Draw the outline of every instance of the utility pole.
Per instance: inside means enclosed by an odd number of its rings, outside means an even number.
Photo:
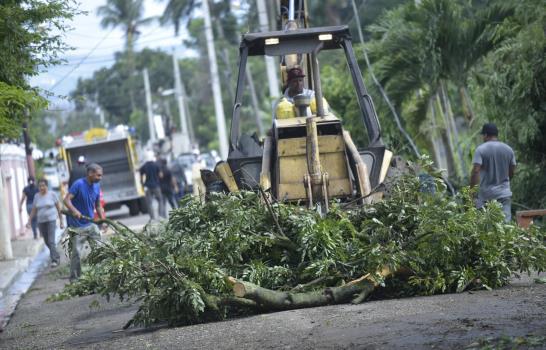
[[[277,98],[280,94],[278,77],[276,68],[275,63],[273,57],[269,56],[264,56],[266,65],[266,71],[268,79],[270,98]],[[257,4],[258,16],[260,27],[260,31],[264,32],[269,31],[269,24],[267,12],[266,5],[264,0],[257,0]]]
[[[151,95],[150,88],[149,77],[147,68],[144,68],[143,73],[144,84],[145,90],[145,94],[147,110],[148,125],[149,129],[150,141],[154,142],[156,139],[154,124],[153,119],[153,115]]]
[[[173,51],[172,57],[173,63],[173,67],[175,86],[175,93],[179,111],[181,129],[182,139],[182,152],[190,152],[191,150],[190,138],[189,138],[187,118],[186,110],[185,105],[186,101],[184,99],[182,89],[182,84],[179,70],[178,61],[176,57],[176,53]]]
[[[188,106],[188,99],[184,84],[181,81],[181,92],[183,99],[184,103],[184,107],[186,118],[188,128],[190,144],[190,152],[192,146],[195,142],[195,137],[194,132],[193,125],[190,112]]]
[[[202,0],[202,8],[204,16],[206,41],[207,41],[207,47],[212,84],[212,88],[216,119],[220,148],[220,154],[223,159],[227,159],[229,150],[228,146],[227,137],[225,118],[222,101],[222,96],[220,86],[214,41],[212,30],[209,6],[208,4],[208,0]]]
[[[99,112],[99,114],[101,127],[105,128],[105,116],[104,112],[100,107]]]

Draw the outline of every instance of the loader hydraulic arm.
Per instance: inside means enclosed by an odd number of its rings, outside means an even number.
[[[377,115],[371,98],[368,93],[363,82],[361,73],[350,40],[343,39],[341,42],[346,55],[347,61],[358,97],[358,102],[361,112],[362,117],[368,133],[369,141],[370,142],[368,147],[374,147],[383,146],[383,142],[381,138],[381,130]]]

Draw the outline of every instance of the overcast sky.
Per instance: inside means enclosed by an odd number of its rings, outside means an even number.
[[[98,7],[105,4],[107,0],[81,0],[80,10],[86,11],[88,15],[78,15],[70,24],[74,29],[66,34],[66,43],[75,48],[62,56],[67,60],[67,64],[49,68],[49,70],[31,79],[31,84],[50,91],[57,95],[67,95],[76,85],[78,77],[90,77],[94,71],[102,67],[107,67],[112,65],[114,61],[114,52],[123,50],[125,41],[122,29],[101,29],[100,24],[100,18],[96,13]],[[135,44],[135,49],[140,50],[146,47],[151,48],[161,48],[169,53],[175,48],[181,58],[188,53],[182,50],[181,43],[186,34],[181,27],[180,37],[175,37],[173,27],[161,27],[155,22],[150,25],[141,28],[141,34]],[[160,2],[156,0],[145,0],[145,17],[161,15],[167,1]],[[68,108],[68,103],[53,99],[56,108]]]

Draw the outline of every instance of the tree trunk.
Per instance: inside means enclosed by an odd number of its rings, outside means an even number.
[[[255,302],[258,306],[268,310],[286,310],[313,307],[350,302],[362,302],[380,284],[368,274],[358,279],[338,287],[328,287],[321,290],[303,293],[296,293],[288,291],[276,291],[261,287],[252,283],[238,280],[232,277],[228,277],[227,280],[232,286],[234,295],[239,298],[249,299]],[[378,273],[383,277],[389,277],[392,273],[390,269],[385,268]]]
[[[451,131],[453,135],[453,141],[454,141],[458,158],[458,162],[456,162],[458,165],[459,176],[462,175],[466,180],[468,177],[467,167],[465,165],[465,159],[464,159],[460,141],[458,128],[456,124],[451,106],[450,100],[444,82],[441,85],[441,91],[443,98],[444,105],[446,109],[446,114],[447,120],[450,126]]]
[[[27,168],[29,176],[34,178],[36,177],[34,160],[32,156],[32,148],[30,144],[31,143],[28,124],[28,121],[24,121],[23,124],[23,135],[25,150],[26,159],[27,163]]]
[[[439,128],[436,119],[435,99],[433,96],[429,101],[430,120],[431,128],[430,126],[431,131],[429,134],[433,149],[435,160],[436,166],[440,169],[448,169],[448,165],[446,156],[447,150],[446,152],[445,146],[441,139],[440,134]]]
[[[447,146],[446,149],[446,156],[448,168],[448,174],[457,176],[458,174],[457,169],[455,163],[454,156],[455,152],[452,137],[450,125],[447,119],[445,110],[441,99],[438,92],[434,95],[435,101],[436,113],[440,115],[444,125],[440,132],[443,143]]]

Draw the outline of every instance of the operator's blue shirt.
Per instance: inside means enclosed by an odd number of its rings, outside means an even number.
[[[100,187],[99,183],[89,184],[86,178],[80,178],[73,183],[68,192],[74,196],[72,203],[77,210],[84,216],[93,218],[95,206],[100,197]],[[92,222],[82,219],[77,219],[71,216],[67,216],[67,222],[70,227],[84,227],[89,226]]]

